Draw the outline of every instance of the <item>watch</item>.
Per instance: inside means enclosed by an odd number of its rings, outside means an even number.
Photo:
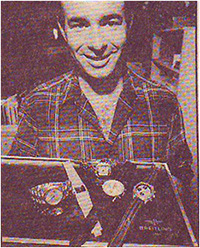
[[[116,180],[107,180],[107,182],[106,180],[102,186],[104,193],[105,193],[110,196],[114,197],[118,197],[119,196],[124,192],[125,188],[124,186],[120,181]]]
[[[44,197],[44,199],[46,202],[47,203],[51,205],[56,205],[62,200],[63,196],[63,192],[60,188],[56,187],[52,187],[54,188],[50,188],[46,193]]]

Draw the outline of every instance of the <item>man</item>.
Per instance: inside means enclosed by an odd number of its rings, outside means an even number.
[[[62,2],[62,7],[64,14],[64,22],[58,18],[58,27],[76,63],[74,70],[48,82],[38,87],[28,95],[21,106],[19,128],[9,155],[67,158],[81,161],[85,164],[95,159],[112,159],[118,161],[122,166],[127,161],[167,162],[172,173],[186,183],[190,182],[193,174],[190,167],[192,159],[185,137],[181,110],[175,95],[166,88],[160,85],[147,80],[127,67],[125,54],[127,38],[131,25],[131,20],[125,10],[123,2],[76,2]]]

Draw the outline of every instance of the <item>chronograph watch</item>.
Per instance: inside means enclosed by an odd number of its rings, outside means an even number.
[[[55,216],[59,215],[64,212],[63,211],[63,204],[67,205],[66,199],[70,196],[72,192],[70,180],[65,182],[54,182],[46,183],[33,187],[28,191],[31,193],[31,197],[34,203],[34,206],[36,210],[42,214]]]
[[[124,185],[119,181],[117,180],[107,180],[102,186],[104,193],[105,193],[110,196],[115,197],[117,197],[123,194],[125,189]]]

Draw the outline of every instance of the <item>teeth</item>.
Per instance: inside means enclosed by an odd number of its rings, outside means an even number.
[[[104,59],[106,60],[94,61],[92,61],[92,64],[100,66],[106,63],[108,59]]]
[[[107,58],[102,60],[96,61],[97,60],[88,59],[90,64],[94,66],[99,67],[106,65],[107,61],[108,63],[109,58]]]

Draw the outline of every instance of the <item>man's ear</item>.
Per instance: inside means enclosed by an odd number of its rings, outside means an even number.
[[[53,32],[54,39],[57,40],[58,38],[58,29],[54,28],[53,28],[52,32]]]

